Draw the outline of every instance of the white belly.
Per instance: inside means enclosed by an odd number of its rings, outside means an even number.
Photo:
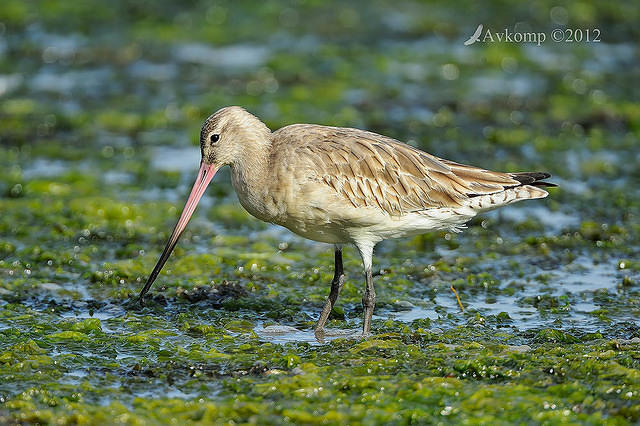
[[[312,240],[328,243],[339,244],[352,243],[365,239],[376,243],[383,240],[418,235],[432,231],[445,229],[454,232],[460,232],[466,222],[476,214],[464,214],[448,209],[433,209],[418,213],[411,213],[401,216],[390,216],[376,208],[352,208],[350,214],[333,214],[322,209],[309,208],[304,215],[287,216],[287,220],[279,224],[299,235]]]

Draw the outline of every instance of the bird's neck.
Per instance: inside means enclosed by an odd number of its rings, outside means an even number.
[[[271,148],[271,132],[264,133],[250,141],[243,142],[243,152],[238,161],[235,162],[230,165],[231,171],[232,183],[241,204],[249,213],[258,218],[265,221],[272,221],[275,213],[272,208],[268,205],[270,176],[272,171],[270,166]]]

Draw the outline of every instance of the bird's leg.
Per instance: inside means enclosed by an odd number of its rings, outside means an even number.
[[[335,264],[335,268],[334,277],[331,283],[331,289],[319,319],[315,328],[315,333],[316,335],[324,333],[324,327],[335,303],[344,284],[345,280],[345,276],[343,271],[342,250],[341,246],[336,245],[334,254]]]
[[[364,296],[363,294],[362,302],[364,310],[363,335],[365,336],[370,334],[370,330],[373,312],[375,307],[376,295],[372,275],[371,266],[365,269],[366,286]]]
[[[363,336],[369,335],[371,326],[373,312],[375,306],[376,294],[373,282],[372,271],[372,266],[373,244],[356,244],[359,250],[362,258],[365,274],[366,285],[364,294],[362,300],[362,304],[364,309]]]

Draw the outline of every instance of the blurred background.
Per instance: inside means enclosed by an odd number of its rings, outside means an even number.
[[[314,342],[309,332],[277,337],[260,334],[269,323],[310,330],[322,305],[333,272],[331,247],[312,243],[252,219],[237,204],[226,171],[217,176],[176,251],[154,288],[157,303],[141,312],[126,308],[152,267],[180,211],[199,165],[198,136],[203,119],[225,105],[242,105],[273,129],[299,122],[363,128],[385,134],[451,160],[503,171],[545,170],[559,186],[547,199],[523,203],[478,218],[463,235],[441,233],[381,244],[376,257],[379,279],[376,332],[429,328],[441,330],[487,326],[487,340],[497,326],[512,327],[517,344],[564,341],[543,332],[550,327],[579,337],[589,332],[623,340],[638,337],[640,209],[640,8],[637,1],[460,1],[246,1],[2,0],[0,7],[0,332],[1,366],[0,401],[32,401],[21,393],[51,381],[48,396],[10,408],[21,414],[72,394],[79,383],[87,383],[83,401],[99,404],[127,398],[98,391],[120,383],[136,396],[153,395],[158,389],[177,398],[217,395],[217,385],[189,378],[187,366],[170,381],[156,369],[171,356],[176,365],[190,366],[196,350],[244,353],[225,363],[225,371],[244,371],[259,361],[291,370],[298,364],[252,349],[265,341],[285,345],[299,359],[309,361],[309,349],[290,342]],[[350,277],[331,327],[359,328],[361,284],[359,258],[347,251],[346,267]],[[486,32],[502,33],[545,32],[544,43],[482,42]],[[600,42],[554,42],[550,36],[555,29],[598,32]],[[38,363],[39,374],[15,367],[41,351],[55,352],[54,364]],[[460,314],[448,286],[456,286],[468,310]],[[156,372],[146,385],[134,379],[145,368]],[[484,26],[480,42],[465,45],[480,23]],[[232,338],[216,330],[231,330]]]

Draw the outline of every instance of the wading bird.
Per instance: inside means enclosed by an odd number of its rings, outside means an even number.
[[[369,334],[376,296],[372,276],[372,258],[374,246],[382,240],[414,235],[436,230],[460,231],[466,222],[481,212],[522,200],[542,198],[549,194],[541,187],[555,186],[542,180],[550,177],[549,173],[536,172],[510,173],[495,172],[442,159],[388,137],[362,130],[307,124],[290,125],[273,132],[260,120],[241,107],[233,106],[220,109],[205,120],[200,133],[201,161],[199,172],[183,211],[158,261],[140,294],[141,303],[178,241],[206,188],[220,167],[230,166],[232,183],[241,204],[250,214],[261,220],[283,226],[305,238],[335,245],[335,272],[330,292],[315,329],[316,335],[322,335],[325,324],[344,284],[342,244],[354,244],[362,259],[366,284],[362,301],[364,310],[363,335]]]

